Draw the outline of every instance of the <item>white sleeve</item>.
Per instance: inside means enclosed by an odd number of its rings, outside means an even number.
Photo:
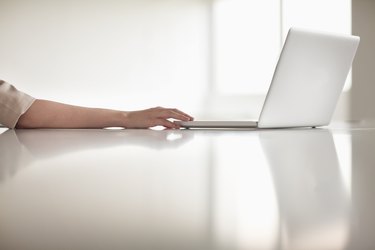
[[[18,90],[10,84],[4,81],[0,80],[0,123],[5,126],[14,129],[21,115],[25,113],[30,107],[35,100],[36,99]]]

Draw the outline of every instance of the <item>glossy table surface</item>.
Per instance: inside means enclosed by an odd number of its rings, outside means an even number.
[[[204,250],[265,249],[375,249],[375,127],[371,123],[334,124],[327,128],[309,129],[248,130],[28,130],[0,130],[0,250],[20,250],[37,249],[62,250],[161,249],[165,250],[194,249]]]

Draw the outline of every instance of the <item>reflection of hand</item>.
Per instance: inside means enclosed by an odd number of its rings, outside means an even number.
[[[121,131],[121,133],[123,140],[122,145],[136,146],[134,145],[150,148],[161,150],[160,149],[176,148],[186,143],[194,138],[194,134],[187,130],[174,130],[166,129],[159,131],[150,129],[148,130],[137,130],[135,129],[129,130],[126,129]]]
[[[185,113],[177,109],[171,109],[159,107],[149,109],[137,111],[127,112],[125,126],[127,128],[147,128],[157,126],[163,126],[167,128],[175,128],[173,129],[179,128],[179,125],[172,122],[167,119],[174,119],[184,121],[190,121],[194,119]]]

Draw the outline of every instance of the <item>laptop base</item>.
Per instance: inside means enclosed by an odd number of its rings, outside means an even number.
[[[187,122],[179,121],[175,121],[175,123],[179,125],[183,128],[234,128],[257,128],[258,122],[254,121],[193,121]]]

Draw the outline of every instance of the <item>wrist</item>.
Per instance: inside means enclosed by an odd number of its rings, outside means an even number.
[[[118,111],[116,114],[116,125],[117,123],[119,127],[123,127],[126,128],[128,127],[129,113],[130,112],[122,111]]]

